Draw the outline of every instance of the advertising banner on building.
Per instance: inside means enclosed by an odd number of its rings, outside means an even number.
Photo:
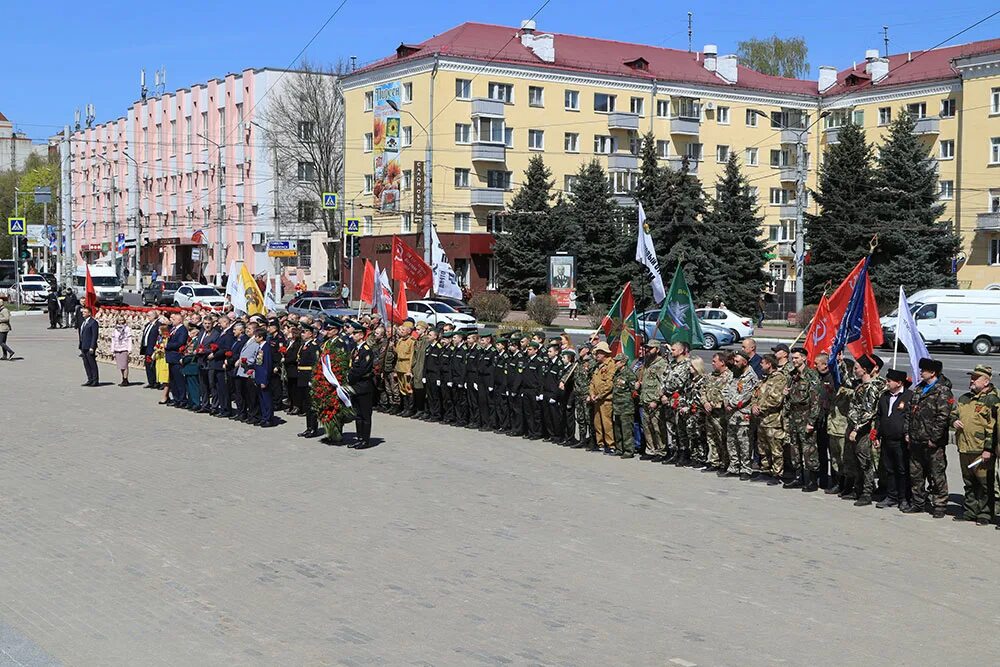
[[[551,255],[549,259],[549,273],[548,278],[550,295],[556,299],[559,306],[563,308],[569,307],[571,294],[575,289],[575,257],[568,255]]]
[[[389,82],[376,87],[374,91],[374,118],[373,135],[374,177],[373,192],[375,209],[386,212],[399,210],[400,185],[402,174],[399,161],[401,127],[400,122],[401,84],[397,82]]]

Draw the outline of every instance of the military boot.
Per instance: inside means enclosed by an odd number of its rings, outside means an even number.
[[[800,471],[793,479],[787,481],[782,485],[784,489],[788,489],[801,488],[804,486],[804,471]]]
[[[831,483],[829,487],[825,489],[824,493],[830,495],[840,494],[843,477],[842,475],[831,476]]]
[[[818,473],[806,470],[807,471],[803,471],[804,484],[802,488],[802,492],[814,492],[818,490]]]

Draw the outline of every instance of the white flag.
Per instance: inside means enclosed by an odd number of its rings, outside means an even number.
[[[666,296],[653,241],[645,224],[646,217],[643,207],[640,201],[638,209],[639,220],[637,244],[635,260],[647,268],[650,274],[650,280],[654,301],[658,304],[662,302]]]
[[[353,407],[349,395],[333,372],[330,365],[329,356],[324,356],[322,362],[321,367],[325,378],[335,389],[337,394],[343,405],[347,407]]]
[[[271,274],[268,274],[266,284],[266,291],[264,297],[265,310],[269,312],[278,310],[278,306],[274,298],[274,292]]]
[[[380,316],[383,322],[387,327],[391,326],[388,311],[393,307],[391,287],[388,276],[383,268],[377,275],[377,283],[375,287],[375,309]]]
[[[226,288],[226,295],[234,309],[238,313],[247,313],[247,301],[245,293],[241,286],[239,267],[234,259],[230,265],[228,273],[228,280]]]
[[[920,358],[930,358],[930,355],[914,321],[903,287],[900,286],[897,314],[896,331],[897,342],[904,345],[908,353],[911,369],[911,378],[914,384],[920,381],[919,362]],[[894,356],[894,368],[895,366],[895,354]]]
[[[462,290],[458,283],[456,274],[449,262],[436,231],[436,226],[431,225],[431,264],[434,281],[433,286],[433,292],[438,295],[458,299],[462,299]]]

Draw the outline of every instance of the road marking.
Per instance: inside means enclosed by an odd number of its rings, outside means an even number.
[[[696,664],[679,658],[673,658],[668,661],[681,667],[697,667]]]

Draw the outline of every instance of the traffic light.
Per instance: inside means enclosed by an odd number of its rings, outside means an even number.
[[[30,252],[27,246],[27,239],[23,236],[16,237],[17,247],[17,253],[18,257],[22,260],[28,260],[30,257]]]
[[[358,257],[361,255],[361,251],[360,238],[355,236],[356,237],[352,237],[353,242],[352,251],[352,257]]]

